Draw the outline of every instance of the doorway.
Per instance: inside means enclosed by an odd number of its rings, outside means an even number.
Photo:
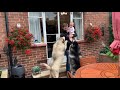
[[[63,23],[68,23],[69,25],[70,19],[70,12],[63,13],[61,12],[45,12],[45,16],[46,26],[46,31],[47,45],[47,57],[48,61],[52,56],[52,53],[53,45],[60,36],[60,35],[62,31],[62,27]],[[66,61],[65,59],[64,63]]]

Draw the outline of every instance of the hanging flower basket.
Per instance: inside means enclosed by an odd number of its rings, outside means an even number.
[[[102,33],[99,27],[94,27],[91,25],[90,25],[85,32],[85,37],[84,37],[86,42],[90,42],[88,43],[96,41],[100,39],[102,35]]]
[[[33,36],[30,32],[29,34],[29,30],[21,29],[16,28],[16,29],[11,31],[9,34],[8,38],[6,40],[11,46],[13,50],[17,50],[15,49],[20,50],[21,50],[25,52],[26,54],[30,54],[31,50],[30,52],[31,42],[31,38],[32,40]]]

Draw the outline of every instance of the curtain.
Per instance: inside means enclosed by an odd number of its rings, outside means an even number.
[[[115,49],[120,49],[120,12],[112,12],[112,22],[113,30],[114,40],[110,46],[112,50]],[[120,55],[120,52],[119,53]]]
[[[75,30],[77,34],[77,39],[81,39],[82,37],[82,26],[81,28],[82,24],[82,23],[80,19],[74,19],[75,29]]]
[[[40,19],[38,18],[29,18],[30,26],[30,32],[33,34],[34,38],[34,43],[35,41],[39,43],[41,42],[41,32]]]
[[[120,12],[112,12],[112,22],[113,30],[114,40],[110,46],[111,50],[115,52],[115,50],[117,50],[117,54],[119,54],[119,58],[118,67],[118,74],[120,77]]]
[[[29,16],[41,17],[42,17],[42,12],[29,12]]]

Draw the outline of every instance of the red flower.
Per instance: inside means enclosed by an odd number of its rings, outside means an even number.
[[[28,45],[25,43],[23,43],[23,45]]]
[[[113,49],[112,52],[114,55],[118,55],[120,50],[118,49]]]
[[[9,42],[9,40],[10,39],[6,38],[6,42]]]
[[[31,54],[31,50],[30,49],[26,49],[28,50],[25,50],[25,52],[27,55]]]
[[[24,32],[20,30],[19,31],[18,33],[21,35],[24,35]]]
[[[15,41],[14,43],[14,40],[9,40],[9,44],[12,45],[14,45]]]
[[[16,29],[12,29],[12,32],[9,33],[8,39],[5,40],[8,41],[9,43],[12,46],[13,50],[14,48],[25,51],[28,54],[30,53],[30,50],[26,50],[26,49],[29,49],[31,45],[31,40],[33,36],[31,33],[29,33],[29,30],[25,30],[23,29],[22,28],[20,29],[20,28],[18,29],[17,27]],[[15,47],[14,47],[15,46]],[[26,51],[25,50],[26,50]]]
[[[96,41],[96,40],[100,39],[101,35],[102,35],[101,32],[100,28],[96,27],[88,27],[85,33],[85,40],[88,42]]]
[[[29,30],[26,30],[26,32],[29,32]]]
[[[21,45],[21,42],[18,42],[19,45]]]
[[[14,45],[13,50],[16,50],[16,47]]]
[[[10,31],[13,32],[15,30],[13,29]]]
[[[29,39],[30,38],[30,34],[27,34],[26,33],[25,38]]]

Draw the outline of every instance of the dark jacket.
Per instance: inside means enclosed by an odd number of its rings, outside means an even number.
[[[69,32],[66,32],[64,29],[60,36],[61,37],[63,37],[64,35],[65,39],[65,40],[69,41],[67,42],[67,46],[66,50],[69,50],[69,48],[72,42],[69,40]],[[75,33],[74,36],[75,38],[77,35],[76,31],[73,32]]]
[[[66,32],[64,29],[60,35],[60,37],[63,37],[64,35],[65,39],[65,40],[69,40],[69,32]],[[77,35],[76,31],[74,31],[75,35],[74,33],[74,37],[77,37]]]

